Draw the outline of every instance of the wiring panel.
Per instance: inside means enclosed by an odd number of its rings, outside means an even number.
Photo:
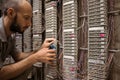
[[[45,16],[46,24],[45,22],[46,30],[46,38],[56,38],[57,40],[57,2],[55,1],[49,1],[51,2],[46,2],[45,5]],[[56,78],[57,74],[57,63],[58,62],[54,61],[54,66],[48,65],[47,63],[46,67],[45,72],[46,70],[45,74],[46,72],[45,77],[46,75],[46,80],[54,80]]]
[[[66,80],[76,80],[76,76],[77,72],[76,67],[77,69],[77,30],[76,32],[77,24],[77,1],[75,0],[63,0],[63,6],[62,4],[63,10],[63,79]]]
[[[22,34],[16,33],[15,37],[16,35],[16,48],[20,51],[22,52],[22,43],[23,45],[22,40]]]
[[[41,34],[42,30],[42,19],[41,21],[42,17],[42,1],[40,0],[33,0],[33,30],[32,28],[33,34],[33,50],[35,50],[39,48],[40,48],[40,46],[42,42],[42,32]]]
[[[88,80],[105,80],[106,78],[106,68],[107,52],[107,46],[108,48],[107,43],[107,4],[106,0],[88,0]]]
[[[24,41],[24,52],[30,52],[31,50],[31,25],[24,33],[24,39],[23,37]]]

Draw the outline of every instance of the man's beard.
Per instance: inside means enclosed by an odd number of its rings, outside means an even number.
[[[23,33],[21,30],[20,24],[19,26],[17,23],[17,13],[10,27],[10,30],[15,33],[17,32],[21,34]]]

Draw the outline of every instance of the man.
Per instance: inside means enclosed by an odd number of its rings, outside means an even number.
[[[55,60],[56,55],[55,54],[55,50],[51,49],[49,49],[50,44],[52,44],[55,40],[56,39],[50,38],[46,39],[39,50],[35,52],[32,52],[29,54],[22,53],[18,51],[15,47],[15,43],[14,38],[15,40],[14,33],[18,32],[21,33],[23,33],[30,25],[31,27],[32,10],[32,8],[30,4],[25,0],[5,0],[7,1],[4,6],[3,9],[3,15],[0,19],[0,80],[10,80],[17,77],[22,74],[27,70],[34,64],[37,62],[41,62],[45,63],[52,64],[53,60]],[[15,61],[15,63],[7,65],[4,65],[4,62],[7,57],[7,56],[11,55]]]

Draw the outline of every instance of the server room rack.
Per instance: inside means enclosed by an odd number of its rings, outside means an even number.
[[[23,37],[24,41],[23,48],[24,46],[24,52],[28,52],[32,51],[31,46],[32,46],[31,41],[31,25],[24,33]]]
[[[107,34],[107,0],[98,0],[100,1],[92,0],[88,0],[88,16],[89,14],[88,19],[88,79],[86,80],[105,80],[106,78],[106,68],[107,52],[107,47],[108,49],[107,42],[108,39]]]
[[[76,29],[78,25],[77,16],[77,0],[63,0],[62,11],[63,9],[62,13],[63,11],[63,79],[66,80],[77,80],[76,76],[77,72],[76,67],[77,69],[77,52],[78,54],[77,47],[77,33]]]
[[[42,24],[43,23],[42,20],[42,16],[43,16],[42,12],[43,0],[32,0],[32,3],[33,7],[32,5],[33,9],[33,18],[32,23],[33,21],[32,34],[32,40],[33,44],[32,42],[33,51],[36,50],[38,50],[39,49],[41,45],[43,40],[42,41],[43,37],[42,39],[42,32],[45,30],[41,27],[43,27]],[[33,74],[31,75],[33,75],[33,79],[36,80],[44,80],[44,74],[43,76],[44,72],[43,73],[44,69],[43,71],[44,68],[41,67],[43,67],[42,63],[38,62],[39,63],[34,64],[33,70]]]
[[[57,1],[50,1],[46,0],[45,5],[45,21],[46,31],[45,29],[46,33],[45,31],[46,37],[47,38],[53,38],[57,39]],[[56,66],[52,66],[47,64],[45,68],[45,80],[54,80],[57,76],[57,61],[55,61],[54,64]],[[58,44],[54,43],[56,47],[56,51],[57,49],[57,45]],[[56,53],[57,55],[57,52]]]
[[[35,1],[33,0],[33,30],[32,28],[33,34],[33,50],[35,50],[39,48],[40,48],[40,46],[42,42],[42,32],[41,34],[42,30],[42,19],[41,21],[42,17],[42,1],[40,0]]]
[[[23,35],[18,33],[16,33],[15,37],[16,35],[16,47],[21,53],[23,50]]]
[[[63,53],[63,62],[61,70],[63,78],[63,80],[99,80],[105,80],[107,76],[106,68],[107,52],[108,46],[107,39],[108,41],[107,25],[108,27],[107,20],[107,0],[82,0],[85,4],[84,8],[80,11],[85,10],[85,14],[83,13],[82,15],[78,16],[79,7],[78,9],[77,1],[81,3],[79,0],[62,0],[62,12],[60,12],[64,14],[57,16],[57,9],[59,9],[55,6],[57,1],[45,0],[48,1],[44,3],[44,0],[32,0],[33,4],[33,27],[28,29],[24,34],[24,36],[20,35],[21,34],[16,34],[16,38],[17,42],[16,46],[22,51],[24,50],[26,52],[30,51],[31,47],[33,47],[33,50],[39,49],[42,42],[43,42],[43,38],[55,37],[57,39],[61,40],[62,43],[63,40],[63,47],[62,45]],[[55,67],[51,67],[47,65],[47,67],[42,65],[41,63],[38,63],[34,65],[33,74],[33,80],[46,80],[52,80],[52,77],[56,78],[56,69]],[[86,22],[88,22],[88,24],[84,22],[85,32],[86,34],[82,33],[81,26],[78,26],[78,19],[80,18],[85,18]],[[82,58],[86,58],[85,61],[83,70],[85,70],[85,74],[81,68],[81,74],[79,69],[78,71],[79,65],[79,59]],[[57,31],[61,26],[63,30],[62,34],[58,35]],[[61,16],[62,16],[63,20],[61,18],[60,23],[64,25],[59,25],[57,24],[58,22],[57,18]],[[78,38],[82,38],[84,40],[83,36],[86,35],[85,37],[88,42],[85,41],[82,41]],[[82,50],[86,51],[85,54],[87,54],[83,57],[80,56],[82,56]],[[81,44],[79,44],[79,41],[84,43],[85,42],[85,46]],[[81,76],[82,74],[86,75],[79,78],[79,72]],[[45,9],[46,14],[45,12],[45,16],[43,13]],[[45,67],[45,74],[44,73],[44,68],[42,67]],[[43,7],[44,5],[45,3],[45,7],[44,9]],[[46,22],[43,22],[45,18]],[[31,40],[30,41],[31,34],[32,36]],[[86,1],[87,3],[88,6],[86,6]],[[61,39],[59,37],[57,36],[61,36]],[[78,34],[80,31],[80,35]],[[83,77],[87,77],[85,78],[83,79]],[[79,24],[82,25],[82,23]],[[45,77],[45,79],[44,79],[44,75]],[[87,32],[85,31],[88,30]],[[79,51],[80,48],[80,53]]]

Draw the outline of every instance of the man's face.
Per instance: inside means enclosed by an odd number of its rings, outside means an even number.
[[[16,12],[16,16],[13,18],[10,28],[11,31],[15,33],[16,32],[21,33],[21,34],[30,26],[31,26],[32,10],[33,9],[26,9],[24,8],[18,12]]]
[[[17,13],[16,16],[15,16],[13,21],[10,27],[10,30],[15,33],[17,32],[22,34],[24,32],[21,30],[21,26],[17,23]]]

